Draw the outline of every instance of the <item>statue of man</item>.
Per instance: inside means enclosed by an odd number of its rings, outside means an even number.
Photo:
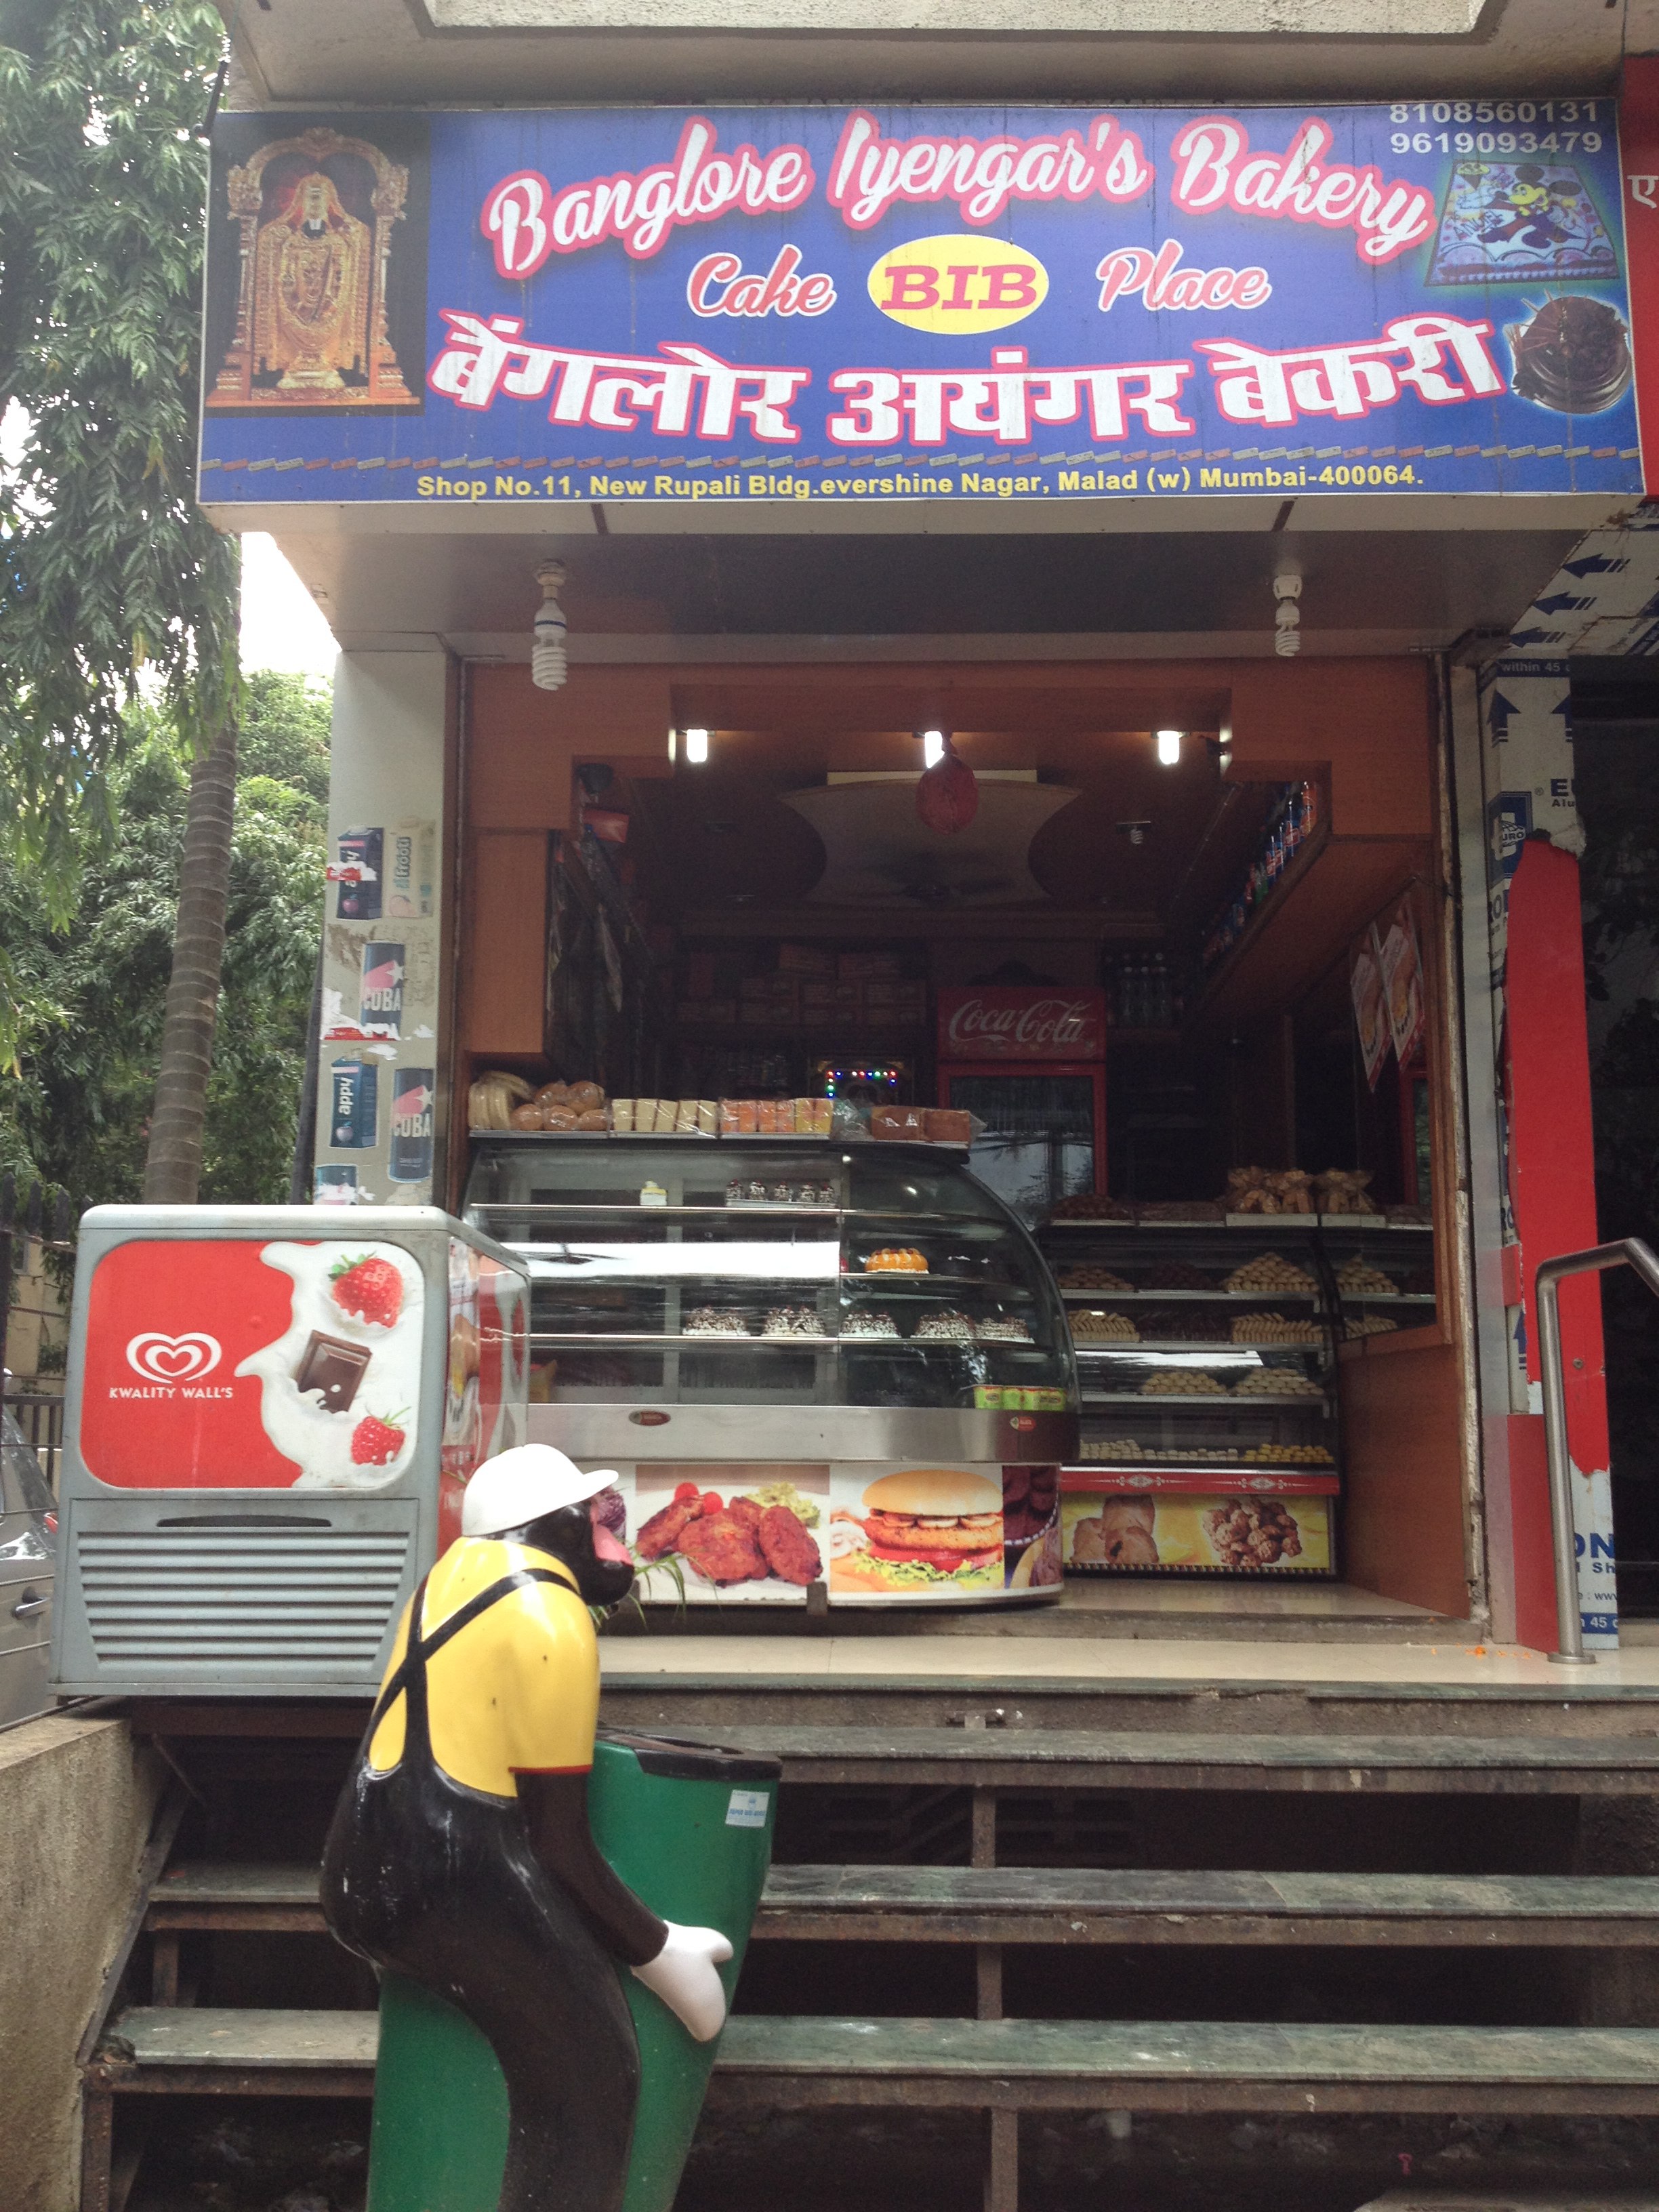
[[[510,2135],[499,2212],[614,2212],[622,2204],[639,2078],[638,2045],[616,1966],[623,1964],[672,2008],[699,2041],[718,2034],[726,2010],[717,1966],[733,1954],[720,1931],[662,1922],[613,1874],[592,1842],[586,1809],[599,1697],[597,1642],[588,1607],[620,1602],[633,1582],[632,1560],[590,1510],[594,1496],[616,1479],[608,1470],[585,1474],[560,1451],[532,1443],[503,1452],[473,1475],[464,1500],[462,1536],[437,1562],[405,1610],[381,1692],[332,1825],[324,1859],[323,1902],[329,1925],[347,1947],[447,1999],[472,2020],[493,2046],[507,2084]]]

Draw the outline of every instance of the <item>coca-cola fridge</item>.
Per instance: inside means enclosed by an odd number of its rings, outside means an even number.
[[[1108,1012],[1103,991],[1093,988],[986,986],[940,989],[938,994],[939,1103],[972,1112],[986,1127],[971,1146],[969,1169],[1029,1225],[1045,1218],[1057,1200],[1067,1195],[1104,1188],[1106,1152],[1105,1055]]]

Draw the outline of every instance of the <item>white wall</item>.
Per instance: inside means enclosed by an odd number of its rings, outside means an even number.
[[[424,1204],[432,1197],[431,1170],[412,1179],[392,1180],[392,1116],[400,1071],[436,1070],[441,988],[440,963],[444,848],[442,829],[447,659],[435,650],[342,653],[334,684],[330,812],[331,861],[340,862],[342,837],[366,829],[381,833],[380,881],[355,897],[343,884],[327,886],[324,937],[324,1036],[319,1072],[316,1163],[325,1182],[353,1187],[357,1202]],[[369,945],[401,946],[402,1005],[396,1038],[353,1038],[350,1030],[386,1016],[362,1004],[365,950]],[[335,1144],[335,1069],[355,1064],[373,1073],[374,1112],[362,1116],[365,1144]],[[400,883],[398,857],[400,846],[416,864],[413,881]],[[404,891],[424,912],[393,911]]]

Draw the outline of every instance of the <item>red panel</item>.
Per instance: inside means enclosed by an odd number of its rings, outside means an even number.
[[[1540,837],[1525,845],[1510,890],[1506,989],[1510,1106],[1510,1191],[1521,1248],[1530,1380],[1539,1380],[1534,1285],[1537,1268],[1544,1260],[1597,1242],[1593,1131],[1577,861]],[[1599,1279],[1590,1274],[1566,1282],[1560,1293],[1566,1407],[1573,1459],[1585,1471],[1606,1468],[1609,1455]]]
[[[235,1372],[244,1358],[282,1336],[291,1324],[294,1285],[289,1277],[262,1263],[258,1242],[137,1241],[118,1246],[99,1261],[90,1288],[80,1434],[81,1455],[98,1480],[120,1487],[286,1487],[295,1482],[301,1467],[276,1450],[263,1426],[261,1381]]]
[[[1651,497],[1659,481],[1659,55],[1630,55],[1626,57],[1620,108],[1620,130],[1628,281],[1644,489]]]
[[[1050,1062],[1103,1060],[1106,1046],[1107,1015],[1104,993],[1098,989],[1060,989],[1020,987],[942,988],[938,991],[939,1053],[942,1061]]]

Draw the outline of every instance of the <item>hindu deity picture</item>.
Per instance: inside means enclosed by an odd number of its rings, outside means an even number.
[[[215,215],[209,271],[209,410],[222,411],[421,411],[420,355],[424,313],[426,147],[404,143],[421,118],[398,118],[391,147],[319,124],[295,130],[296,118],[267,114],[225,118],[215,136]]]

